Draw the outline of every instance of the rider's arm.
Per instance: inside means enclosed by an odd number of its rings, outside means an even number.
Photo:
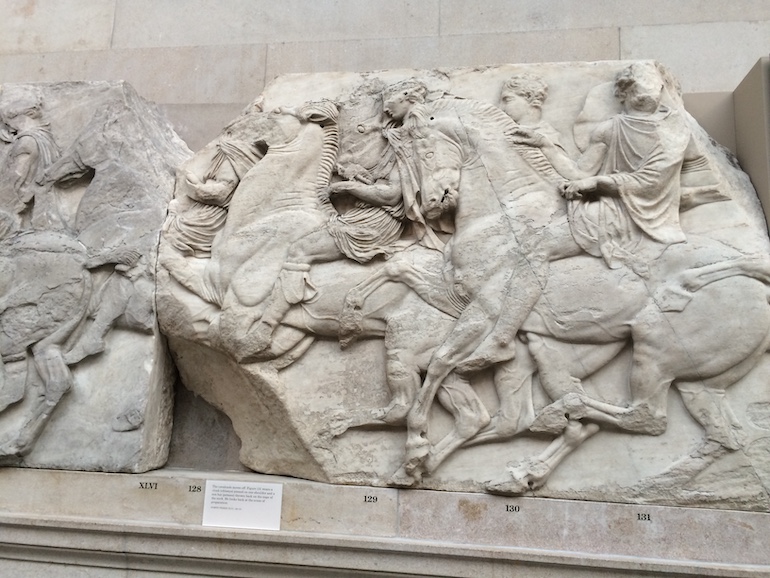
[[[396,178],[393,178],[388,181],[378,181],[372,184],[368,184],[355,180],[334,182],[330,185],[329,190],[330,194],[341,193],[347,193],[365,202],[375,206],[391,206],[396,204],[401,201],[402,195],[400,180]]]
[[[544,155],[559,174],[567,180],[576,180],[586,178],[597,173],[606,152],[606,145],[599,140],[592,140],[589,146],[577,162],[570,158],[562,147],[546,136],[525,127],[517,127],[511,134],[513,142],[540,148]]]
[[[11,168],[11,176],[13,180],[13,187],[17,192],[20,201],[25,204],[31,201],[35,192],[35,188],[27,184],[28,177],[38,160],[39,154],[38,148],[34,138],[27,136],[22,136],[17,141],[12,153]]]

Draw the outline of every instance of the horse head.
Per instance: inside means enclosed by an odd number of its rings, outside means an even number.
[[[429,219],[435,219],[456,208],[459,200],[462,171],[467,160],[466,149],[450,132],[444,130],[434,117],[431,117],[427,124],[414,131],[413,145],[420,182],[420,204],[422,213]]]

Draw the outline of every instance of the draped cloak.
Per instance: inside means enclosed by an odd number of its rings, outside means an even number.
[[[184,254],[207,258],[211,252],[212,243],[217,233],[224,225],[227,218],[228,208],[237,185],[237,182],[226,197],[214,204],[191,197],[189,205],[182,212],[178,213],[169,225],[167,238],[171,245]],[[203,181],[215,178],[225,163],[230,165],[239,182],[245,175],[263,156],[259,150],[245,142],[223,140],[215,144],[216,149]]]
[[[402,193],[401,199],[392,205],[377,206],[358,200],[351,209],[342,214],[331,217],[327,227],[337,246],[344,255],[360,263],[364,263],[379,255],[388,256],[416,242],[402,237],[406,221],[410,222],[416,241],[427,247],[440,250],[444,245],[434,231],[452,232],[444,222],[426,221],[419,208],[419,182],[412,154],[410,138],[405,127],[388,127],[383,130],[383,135],[388,141],[389,145],[381,160],[371,171],[373,180],[387,179],[395,169],[398,173]]]
[[[679,222],[679,208],[681,197],[680,174],[685,152],[691,137],[690,130],[678,112],[662,107],[650,117],[637,117],[625,114],[616,115],[597,129],[598,139],[607,145],[607,152],[598,174],[609,177],[617,186],[619,197],[602,196],[595,200],[577,200],[568,202],[569,218],[572,234],[578,244],[589,254],[603,258],[609,267],[618,268],[622,263],[631,264],[652,260],[668,245],[687,241]],[[656,246],[655,254],[642,256],[638,253],[643,247]],[[644,243],[645,237],[654,240],[654,244]]]

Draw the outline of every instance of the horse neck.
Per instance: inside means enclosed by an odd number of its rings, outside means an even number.
[[[482,219],[487,220],[500,218],[505,215],[505,209],[492,183],[486,167],[479,155],[474,152],[468,160],[463,164],[458,200],[454,215],[455,225],[458,229]]]
[[[538,214],[549,215],[563,208],[565,203],[555,186],[541,166],[532,166],[534,161],[540,162],[537,153],[524,157],[520,147],[511,143],[505,135],[506,130],[517,125],[504,113],[493,106],[472,101],[458,101],[458,105],[466,114],[463,124],[464,132],[473,151],[465,151],[469,158],[464,169],[463,180],[467,180],[465,173],[477,171],[476,163],[482,165],[486,174],[486,182],[480,177],[475,179],[480,190],[470,192],[478,209],[465,203],[463,209],[468,211],[493,210],[492,198],[485,199],[489,205],[482,204],[479,198],[482,194],[496,197],[498,206],[512,220],[518,220],[535,206],[539,207]],[[464,186],[463,193],[468,193],[470,186]],[[459,210],[463,197],[462,193],[458,204]],[[533,226],[546,224],[534,221]]]
[[[323,145],[323,129],[316,124],[307,123],[296,138],[284,144],[271,146],[263,158],[245,175],[236,189],[229,207],[226,231],[231,232],[272,213],[288,210],[318,211],[317,179],[320,168]]]

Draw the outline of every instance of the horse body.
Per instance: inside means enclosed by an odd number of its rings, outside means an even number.
[[[539,459],[511,472],[514,478],[492,483],[490,490],[516,494],[541,484],[566,454],[598,430],[597,422],[633,432],[659,436],[666,428],[666,395],[672,382],[680,391],[686,408],[706,431],[707,443],[734,450],[741,444],[735,432],[738,427],[724,401],[724,390],[748,373],[770,345],[770,311],[764,277],[738,265],[719,277],[709,278],[693,292],[682,291],[677,279],[667,281],[671,273],[683,274],[728,258],[740,261],[740,254],[720,247],[705,264],[699,257],[714,247],[697,241],[668,248],[645,281],[627,269],[609,270],[597,259],[580,265],[552,263],[548,279],[538,279],[536,267],[527,270],[528,259],[538,259],[527,242],[526,231],[516,213],[518,188],[501,186],[503,182],[514,183],[519,173],[531,182],[533,171],[523,168],[521,157],[507,144],[499,127],[475,135],[471,128],[484,113],[467,106],[455,118],[435,116],[421,128],[423,136],[415,141],[420,169],[423,210],[431,217],[454,206],[457,231],[452,239],[450,259],[460,277],[454,279],[468,296],[468,305],[431,359],[422,389],[408,417],[407,457],[400,471],[413,479],[430,470],[426,461],[433,451],[427,439],[427,414],[438,387],[452,371],[520,361],[505,327],[496,327],[499,316],[521,283],[538,283],[545,291],[518,329],[543,341],[603,345],[633,342],[633,360],[630,378],[631,398],[629,407],[614,406],[586,396],[571,369],[541,355],[536,357],[542,385],[555,401],[532,422],[532,429],[559,435]],[[545,179],[535,179],[535,187],[548,206],[555,207],[556,191]],[[488,427],[479,437],[488,442],[503,437]],[[582,371],[587,376],[610,359],[598,355],[594,366]],[[618,291],[618,281],[624,282],[632,291]],[[590,274],[599,272],[602,282],[597,284]],[[511,273],[524,274],[509,285]],[[522,194],[533,194],[532,186]]]
[[[36,398],[27,417],[15,437],[0,447],[0,458],[11,463],[30,451],[61,398],[72,386],[74,379],[66,361],[64,350],[71,335],[86,316],[92,288],[91,277],[85,266],[87,256],[84,246],[67,235],[51,231],[34,231],[20,234],[4,240],[0,245],[0,266],[13,282],[5,287],[0,296],[0,351],[1,361],[23,360],[31,353],[33,363],[28,370],[36,371],[43,383],[44,395]],[[25,393],[22,388],[11,399],[4,395],[6,405],[20,400]],[[0,387],[14,387],[6,381],[0,366]]]

